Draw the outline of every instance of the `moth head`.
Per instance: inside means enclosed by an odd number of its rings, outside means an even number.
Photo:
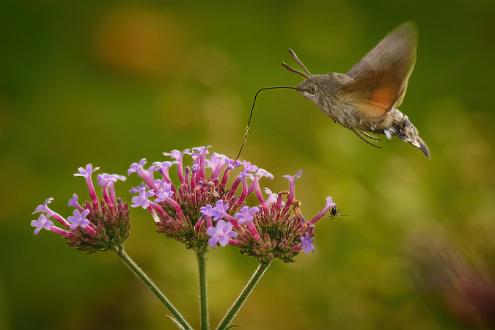
[[[318,87],[315,80],[310,78],[309,78],[300,83],[296,88],[296,90],[302,94],[302,95],[311,100],[316,100],[316,96],[318,89]]]

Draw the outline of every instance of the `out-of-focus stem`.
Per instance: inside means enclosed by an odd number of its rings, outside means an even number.
[[[163,304],[170,312],[176,320],[184,330],[192,330],[192,328],[181,314],[165,295],[149,277],[134,261],[126,252],[122,246],[115,248],[116,253],[119,257],[133,273],[135,275],[142,281]]]

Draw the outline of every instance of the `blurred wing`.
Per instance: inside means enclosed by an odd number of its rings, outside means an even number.
[[[390,33],[358,63],[346,74],[355,80],[343,88],[339,96],[344,98],[345,102],[351,103],[357,107],[360,111],[369,116],[373,117],[377,117],[381,116],[394,107],[400,106],[404,97],[407,87],[408,81],[414,67],[416,56],[417,33],[414,27],[411,23],[407,22],[398,27]]]

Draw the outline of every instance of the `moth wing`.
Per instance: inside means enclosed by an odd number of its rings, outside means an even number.
[[[416,59],[416,54],[417,36],[415,27],[411,23],[407,22],[398,27],[390,33],[346,74],[355,80],[348,84],[342,89],[340,96],[344,98],[346,102],[354,104],[360,111],[369,116],[374,117],[378,117],[383,115],[395,106],[396,107],[400,106],[404,97],[407,87],[409,78],[413,70]]]

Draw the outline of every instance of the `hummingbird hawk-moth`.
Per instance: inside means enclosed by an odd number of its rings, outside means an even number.
[[[283,66],[290,71],[300,75],[306,79],[296,87],[297,91],[307,98],[315,102],[322,110],[326,114],[338,123],[354,132],[360,139],[373,146],[380,148],[369,140],[379,140],[368,133],[384,134],[389,140],[394,135],[406,142],[420,149],[426,157],[430,158],[430,153],[428,147],[420,137],[416,128],[405,114],[398,110],[404,98],[409,80],[415,64],[417,37],[415,27],[407,21],[391,32],[346,73],[311,74],[305,65],[298,57],[293,50],[289,49],[290,54],[302,71],[293,68],[283,62]]]
[[[370,140],[380,141],[372,133],[385,135],[390,140],[394,134],[402,140],[420,149],[426,157],[431,158],[429,150],[426,144],[421,138],[416,128],[405,114],[398,110],[404,98],[409,80],[415,64],[416,56],[417,35],[414,26],[407,21],[391,32],[346,73],[311,74],[305,64],[301,61],[293,50],[289,48],[289,53],[302,70],[297,70],[282,61],[282,66],[290,71],[302,76],[306,79],[296,87],[288,86],[273,86],[259,89],[255,95],[241,146],[236,159],[238,159],[246,142],[257,97],[262,91],[276,89],[294,89],[317,104],[325,114],[338,123],[354,132],[359,138],[370,145],[380,148]]]

